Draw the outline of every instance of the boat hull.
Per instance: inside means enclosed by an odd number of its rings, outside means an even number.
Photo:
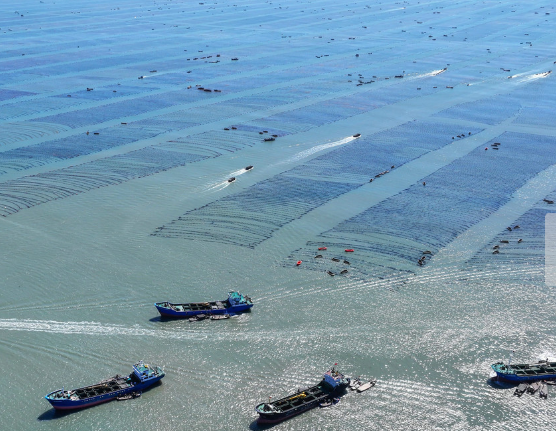
[[[208,315],[214,315],[235,314],[245,312],[249,310],[254,304],[248,304],[240,305],[222,309],[212,310],[195,310],[179,311],[170,309],[161,305],[155,304],[155,306],[159,312],[163,317],[178,318],[188,318],[203,314]]]
[[[532,382],[544,380],[556,380],[556,374],[545,374],[537,376],[519,376],[510,374],[498,373],[497,371],[497,378],[500,380],[512,383]]]
[[[141,383],[131,386],[131,387],[84,399],[77,400],[65,399],[52,399],[47,396],[45,398],[55,410],[75,410],[89,407],[113,400],[118,397],[123,396],[130,393],[144,390],[161,380],[165,376],[162,375],[145,383]]]
[[[322,399],[317,399],[308,404],[302,405],[291,411],[286,412],[282,413],[268,414],[259,413],[259,418],[257,419],[257,423],[262,424],[273,424],[278,423],[298,415],[316,407],[322,402]]]

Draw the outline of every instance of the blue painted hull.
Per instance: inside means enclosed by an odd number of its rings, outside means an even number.
[[[501,380],[514,383],[531,382],[545,380],[556,380],[556,374],[546,374],[534,376],[519,376],[515,374],[511,374],[496,372],[498,378]]]
[[[137,384],[130,387],[101,395],[79,400],[63,399],[52,399],[47,396],[45,398],[52,406],[55,410],[71,410],[85,408],[113,400],[118,397],[134,392],[138,392],[146,389],[159,381],[165,376],[162,375],[147,382]]]
[[[161,315],[161,316],[175,318],[187,318],[205,314],[206,315],[213,315],[236,314],[248,311],[254,304],[244,304],[230,307],[222,309],[212,310],[195,310],[179,311],[163,306],[159,305],[159,303],[155,303],[155,306]]]

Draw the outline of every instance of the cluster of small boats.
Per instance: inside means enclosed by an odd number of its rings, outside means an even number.
[[[541,382],[525,383],[520,383],[516,388],[513,395],[520,397],[526,392],[532,395],[538,392],[540,398],[548,398],[548,385],[546,381],[539,381]]]

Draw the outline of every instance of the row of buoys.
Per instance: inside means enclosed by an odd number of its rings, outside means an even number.
[[[390,170],[386,170],[376,175],[375,176],[375,177],[370,179],[369,182],[373,182],[374,179],[379,178],[384,175],[390,172]],[[393,165],[392,164],[391,169],[394,169],[395,167],[395,165]]]
[[[221,92],[221,90],[217,89],[212,90],[212,89],[205,88],[199,85],[198,85],[195,87],[199,90],[206,92]],[[190,86],[187,88],[189,89],[192,87]]]

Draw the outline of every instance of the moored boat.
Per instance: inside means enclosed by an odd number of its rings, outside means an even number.
[[[326,405],[329,400],[340,397],[350,382],[349,378],[332,368],[325,373],[321,382],[316,385],[275,401],[260,404],[255,407],[255,411],[259,414],[258,423],[277,423],[290,418],[322,404]]]
[[[556,379],[556,362],[540,361],[538,363],[530,364],[505,364],[501,362],[496,363],[491,366],[499,379],[511,382],[519,383],[522,382],[532,382],[536,381]]]
[[[157,382],[164,377],[165,373],[160,367],[148,365],[141,361],[133,366],[133,372],[127,376],[122,376],[118,375],[104,380],[96,384],[68,391],[61,389],[52,392],[44,397],[56,410],[66,410],[83,408],[106,402],[118,398],[125,399],[127,395],[137,394]]]
[[[155,303],[155,306],[163,317],[182,318],[188,318],[200,315],[214,315],[235,314],[247,311],[253,306],[252,300],[247,296],[235,291],[230,291],[227,300],[197,303],[179,303],[161,302]]]
[[[375,386],[376,382],[376,380],[375,379],[371,379],[370,381],[361,384],[356,388],[357,392],[362,392],[367,390]]]

